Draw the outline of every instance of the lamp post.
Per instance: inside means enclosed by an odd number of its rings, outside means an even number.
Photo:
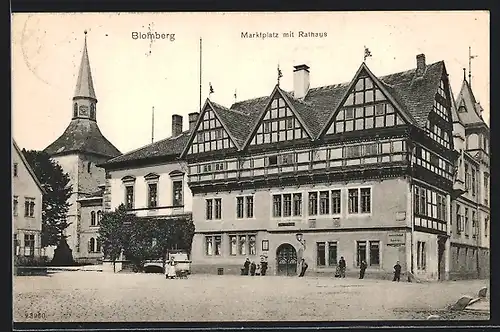
[[[306,246],[306,242],[303,238],[303,234],[301,233],[297,233],[296,236],[297,241],[301,244],[304,250],[305,250]]]

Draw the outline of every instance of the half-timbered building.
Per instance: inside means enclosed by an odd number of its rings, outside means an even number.
[[[227,108],[207,99],[181,156],[187,163],[190,189],[193,195],[193,218],[196,229],[192,247],[192,271],[219,272],[239,274],[246,257],[258,263],[262,254],[268,258],[269,274],[294,275],[297,271],[297,262],[303,257],[309,264],[310,272],[334,272],[341,255],[347,261],[347,274],[356,274],[363,259],[368,265],[367,275],[385,277],[392,273],[394,264],[399,261],[405,273],[411,271],[416,278],[445,279],[449,268],[450,203],[453,190],[455,153],[453,143],[452,97],[444,61],[426,64],[425,55],[419,54],[414,69],[378,77],[363,62],[350,82],[314,88],[310,88],[310,68],[305,65],[294,66],[294,90],[288,93],[277,84],[269,96],[238,102]]]

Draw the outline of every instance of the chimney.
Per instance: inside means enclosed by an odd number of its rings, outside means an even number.
[[[309,77],[309,67],[304,64],[300,65],[294,66],[294,78],[293,76],[294,84],[294,97],[298,99],[302,99],[306,96],[309,89],[310,82]]]
[[[418,54],[416,57],[417,62],[416,75],[417,77],[421,77],[424,75],[426,66],[425,57],[425,55],[423,54]]]
[[[172,137],[174,137],[179,136],[182,132],[182,125],[183,117],[180,115],[175,114],[173,115],[172,116]]]
[[[193,112],[188,114],[189,126],[189,131],[193,131],[194,129],[194,127],[198,119],[199,113],[197,112]]]

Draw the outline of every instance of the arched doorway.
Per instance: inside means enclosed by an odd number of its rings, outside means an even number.
[[[277,249],[276,253],[277,261],[277,275],[295,276],[297,273],[297,254],[295,248],[291,245],[286,243],[281,245]]]

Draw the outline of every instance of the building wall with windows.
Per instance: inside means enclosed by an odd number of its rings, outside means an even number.
[[[166,216],[190,213],[192,209],[192,197],[184,170],[185,166],[178,162],[169,163],[139,167],[129,167],[126,169],[108,170],[108,178],[111,195],[110,196],[110,210],[115,210],[119,205],[124,204],[128,210],[135,212],[137,216]]]
[[[80,227],[79,231],[81,246],[80,245],[79,261],[94,264],[102,262],[102,252],[101,243],[99,239],[99,227],[103,212],[103,200],[101,192],[93,197],[86,197],[78,200],[79,207]]]
[[[237,274],[246,257],[260,261],[260,255],[265,255],[273,262],[276,258],[276,250],[281,243],[288,243],[301,248],[294,235],[299,232],[303,232],[306,246],[302,256],[310,262],[318,261],[317,243],[334,241],[338,251],[337,263],[342,255],[349,262],[348,271],[356,271],[358,266],[356,242],[366,241],[366,250],[370,250],[370,244],[378,246],[377,263],[369,264],[370,272],[388,274],[398,259],[403,264],[406,260],[405,254],[396,247],[387,246],[387,233],[393,231],[407,231],[411,221],[407,212],[409,196],[408,183],[405,179],[388,179],[380,181],[353,181],[347,184],[342,183],[303,185],[291,187],[219,192],[215,194],[195,195],[193,199],[193,217],[195,221],[196,235],[193,243],[192,258],[196,263],[193,268],[204,271],[224,267]],[[326,264],[315,266],[310,264],[312,272],[331,272]],[[262,241],[268,242],[263,248]],[[251,228],[251,232],[244,231]]]
[[[11,166],[12,182],[12,202],[13,244],[14,254],[22,256],[41,256],[42,207],[43,190],[33,171],[24,157],[21,151],[13,140],[12,147],[12,162]]]

